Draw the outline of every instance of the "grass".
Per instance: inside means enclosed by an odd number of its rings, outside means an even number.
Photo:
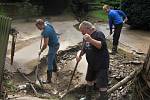
[[[17,90],[16,86],[15,86],[11,80],[4,80],[4,86],[7,92],[11,92],[15,93]]]
[[[6,13],[5,13],[3,8],[1,6],[0,9],[0,15],[6,15]]]
[[[101,10],[93,10],[95,11],[90,11],[89,14],[89,16],[91,16],[99,19],[105,22],[106,22],[108,21],[108,17],[106,13],[105,13]]]

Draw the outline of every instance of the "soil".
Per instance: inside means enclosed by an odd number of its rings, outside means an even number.
[[[61,99],[66,100],[78,100],[81,98],[85,96],[85,81],[83,81],[83,75],[85,78],[85,72],[83,73],[78,70],[77,70],[75,74],[70,88],[70,92],[65,95],[68,84],[74,68],[75,63],[74,62],[76,54],[79,50],[81,48],[81,44],[75,45],[78,41],[76,41],[76,39],[80,39],[78,35],[75,34],[76,38],[75,36],[74,42],[73,39],[71,38],[75,35],[70,35],[70,33],[75,33],[75,30],[70,29],[69,33],[68,30],[64,30],[64,27],[62,27],[62,25],[66,27],[69,28],[73,26],[69,25],[66,25],[64,21],[64,20],[68,21],[68,19],[72,21],[72,18],[68,17],[63,17],[63,18],[59,16],[60,17],[51,17],[51,20],[55,22],[55,27],[58,27],[58,31],[62,31],[67,33],[68,34],[61,34],[64,36],[61,41],[66,41],[70,44],[68,45],[73,45],[64,50],[59,51],[57,56],[58,58],[57,62],[58,66],[58,75],[54,75],[53,79],[51,84],[44,84],[44,88],[43,89],[37,81],[35,75],[37,65],[35,64],[37,60],[32,60],[28,62],[28,66],[34,66],[32,70],[32,72],[25,76],[29,78],[33,83],[37,83],[34,86],[39,95],[34,99],[39,100],[37,99],[42,100],[46,99],[53,100],[59,100],[61,96],[65,96]],[[133,71],[137,68],[141,67],[142,66],[141,62],[142,62],[145,56],[144,54],[137,54],[137,52],[128,53],[120,49],[119,48],[119,53],[115,55],[110,55],[110,59],[109,78],[109,88],[127,76]],[[5,78],[7,80],[12,80],[8,83],[12,83],[5,88],[5,89],[8,94],[8,99],[11,100],[34,100],[33,96],[36,96],[32,88],[28,85],[29,83],[21,74],[15,71],[13,72],[14,68],[16,68],[15,70],[21,66],[19,63],[15,62],[13,66],[10,70],[5,72],[6,73]],[[21,29],[22,35],[23,36],[19,36],[19,40],[16,45],[16,51],[18,51],[24,47],[40,39],[39,35],[37,35],[39,31],[33,31],[34,26],[32,22],[30,27],[26,22],[22,31]],[[131,88],[127,87],[125,87],[129,85],[133,82],[128,82],[130,83],[126,85],[121,87],[110,95],[109,96],[110,100],[129,100],[131,93]],[[45,55],[40,61],[39,65],[38,63],[39,71],[38,73],[40,76],[41,81],[46,80],[47,58]],[[10,60],[8,57],[6,60],[6,67],[10,66]],[[97,95],[98,97],[98,93],[97,91],[93,91],[93,96],[92,94],[93,100]],[[108,43],[108,47],[111,48],[111,44],[109,40]],[[19,30],[22,27],[20,25],[14,24],[21,27],[18,27]],[[10,48],[9,46],[8,49],[8,53],[9,55]],[[59,21],[62,22],[62,23],[57,22]],[[70,43],[70,41],[73,42],[74,43]],[[21,21],[21,23],[25,23],[23,22]],[[11,70],[11,73],[7,73],[10,72]],[[11,39],[9,42],[10,43]]]
[[[59,51],[57,58],[59,59],[57,60],[58,64],[59,71],[58,72],[58,76],[55,76],[54,74],[53,83],[44,85],[44,89],[43,87],[42,89],[38,83],[38,86],[35,85],[35,87],[38,93],[42,95],[42,96],[39,97],[42,98],[53,100],[59,100],[61,96],[63,96],[64,94],[63,100],[79,100],[79,98],[81,98],[85,96],[85,83],[80,83],[84,80],[80,80],[83,75],[83,73],[81,73],[78,71],[76,71],[76,72],[73,79],[71,87],[71,91],[68,94],[64,95],[66,92],[67,87],[74,68],[73,67],[75,66],[71,66],[70,68],[69,62],[73,60],[74,59],[77,52],[80,49],[81,45],[82,44],[77,44],[79,45],[73,46],[71,47],[66,50],[62,51]],[[109,78],[109,88],[127,76],[133,71],[141,66],[141,63],[132,63],[135,62],[135,61],[138,62],[144,61],[143,60],[144,55],[132,54],[127,53],[121,50],[119,50],[119,53],[115,55],[110,55],[110,59]],[[25,85],[29,82],[23,77],[21,75],[20,77],[18,73],[14,73],[13,76],[14,78],[12,79],[15,86],[18,90],[15,94],[24,96],[29,95],[33,96],[35,95],[32,89],[30,88],[26,88],[22,90],[21,91],[18,87],[21,85]],[[129,100],[129,91],[131,90],[130,88],[124,89],[127,86],[123,86],[121,87],[109,96],[111,100],[120,100],[124,99],[125,100]],[[41,59],[41,63],[38,65],[40,70],[39,71],[40,78],[41,80],[45,80],[46,78],[46,61],[47,57],[45,57]],[[31,74],[27,75],[26,76],[30,78],[33,82],[36,82],[35,73],[35,69]],[[98,94],[98,92],[97,91],[93,91],[93,100]]]

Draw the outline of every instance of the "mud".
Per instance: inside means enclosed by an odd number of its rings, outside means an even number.
[[[54,76],[52,80],[54,83],[43,85],[47,88],[42,89],[41,87],[37,87],[35,86],[38,93],[43,94],[40,98],[46,98],[52,100],[59,100],[63,93],[66,92],[67,87],[74,68],[76,62],[75,57],[77,53],[81,46],[81,44],[75,45],[82,41],[82,34],[72,27],[77,27],[74,25],[78,22],[71,18],[59,16],[60,17],[51,17],[50,19],[56,30],[61,35],[60,39],[61,45],[60,50],[58,53],[58,58],[57,62],[59,71],[58,72],[58,76]],[[46,75],[47,65],[46,61],[47,57],[43,56],[39,64],[38,60],[37,55],[39,49],[39,45],[34,45],[39,43],[36,41],[40,41],[39,34],[40,33],[35,27],[33,22],[26,23],[22,22],[18,24],[14,23],[17,28],[21,33],[18,40],[16,50],[19,56],[16,59],[13,66],[10,66],[10,60],[6,58],[6,67],[9,67],[8,70],[15,73],[11,73],[11,77],[13,85],[17,88],[17,92],[13,93],[8,91],[8,94],[21,95],[26,100],[30,100],[26,96],[30,95],[31,96],[35,96],[31,88],[26,89],[18,91],[18,85],[24,85],[29,82],[17,72],[17,68],[21,70],[20,68],[27,69],[28,75],[26,75],[28,78],[39,85],[36,80],[35,73],[35,69],[38,64],[39,68],[39,74],[41,80],[46,80]],[[123,32],[121,36],[119,47],[121,47],[118,54],[114,56],[110,55],[109,81],[109,88],[130,74],[132,71],[141,66],[141,64],[136,62],[141,62],[145,56],[141,54],[137,54],[137,52],[127,53],[121,49],[127,48],[127,51],[133,51],[131,50],[140,51],[145,53],[150,40],[148,32],[134,31],[130,30],[123,26]],[[71,86],[71,90],[68,94],[64,96],[63,100],[79,100],[80,98],[85,96],[85,80],[84,80],[86,72],[86,68],[87,64],[84,56],[82,60],[79,64],[78,68],[76,72]],[[130,96],[130,88],[126,88],[126,86],[121,87],[109,96],[111,100],[129,100]],[[107,24],[103,23],[96,23],[98,30],[102,30],[105,34],[108,40],[112,41],[112,37],[107,37],[109,32]],[[93,99],[98,95],[97,91],[93,93]],[[22,62],[29,67],[27,68],[22,66]],[[109,41],[108,45],[111,49],[111,44]],[[141,39],[141,33],[143,33],[143,37]],[[21,100],[18,96],[16,99]],[[22,54],[26,56],[22,58]],[[22,70],[23,74],[26,70]],[[10,46],[7,48],[10,49]],[[36,50],[36,52],[32,52]],[[11,39],[9,42],[10,43]]]
[[[77,44],[79,45],[69,47],[67,50],[63,50],[58,52],[57,60],[59,72],[58,70],[58,76],[55,76],[55,74],[52,80],[53,82],[54,83],[43,85],[47,88],[42,89],[40,86],[40,88],[36,88],[38,93],[46,95],[47,96],[41,96],[41,98],[51,97],[46,99],[48,99],[53,100],[51,99],[59,100],[63,93],[64,94],[65,93],[71,76],[73,71],[75,62],[74,60],[75,56],[80,49],[81,48],[81,44]],[[134,70],[137,68],[138,68],[142,65],[139,63],[140,64],[130,63],[133,61],[143,61],[143,59],[144,55],[132,54],[127,53],[121,50],[119,50],[119,54],[115,55],[110,55],[110,59],[109,78],[109,88],[127,76]],[[82,62],[81,65],[79,63],[79,67],[81,66],[83,67],[81,68],[79,68],[76,72],[73,81],[72,80],[71,90],[68,94],[63,97],[63,100],[79,100],[79,98],[81,98],[85,96],[85,81],[83,81],[85,76],[85,66],[84,68],[85,64],[82,65]],[[130,88],[124,89],[126,87],[121,87],[109,96],[111,100],[121,99],[127,100],[131,97],[129,97]],[[46,64],[47,66],[46,61],[47,57],[45,57],[41,59],[39,66],[39,73],[41,81],[46,79],[46,68],[47,70]],[[26,81],[23,77],[16,73],[13,77],[13,81],[16,85],[16,87],[19,85],[25,84],[29,81]],[[26,90],[21,90],[18,92],[14,94],[16,94],[25,96],[26,95],[34,95],[32,89],[24,89]],[[34,82],[36,82],[35,74],[35,70],[26,76],[28,77]],[[93,91],[92,95],[94,100],[94,98],[98,96],[98,92],[97,91]],[[80,69],[81,69],[83,68],[83,73]]]
[[[148,50],[150,43],[150,32],[148,31],[136,30],[131,29],[130,26],[129,26],[125,24],[124,25],[122,29],[121,35],[119,41],[120,42],[119,45],[120,48],[123,49],[128,52],[136,51],[138,52],[142,52],[146,54]],[[110,36],[109,33],[109,27],[107,23],[97,23],[95,24],[97,29],[103,31],[106,37],[106,38],[112,41],[112,37],[114,36]]]
[[[144,55],[135,55],[127,53],[121,50],[119,50],[119,54],[115,55],[110,55],[110,59],[109,76],[109,88],[113,86],[115,84],[120,81],[124,78],[128,76],[131,72],[138,68],[142,66],[143,65],[139,63],[135,64],[137,63],[130,63],[133,61],[143,61],[143,59]],[[131,87],[125,87],[129,85],[127,84],[125,84],[127,85],[120,87],[118,90],[114,91],[110,96],[109,94],[109,99],[112,100],[129,100],[131,97],[132,92],[130,91],[132,90]],[[79,100],[79,99],[84,97],[85,95],[85,85],[83,85],[85,84],[81,85],[77,88],[76,88],[66,95],[63,99],[64,100]],[[98,91],[93,90],[92,97],[93,99],[91,100],[95,100],[95,97],[99,96],[98,95]],[[130,85],[133,82],[129,82]],[[70,98],[72,99],[69,99]]]

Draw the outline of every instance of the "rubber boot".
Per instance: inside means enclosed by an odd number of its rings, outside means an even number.
[[[111,54],[114,55],[117,53],[117,45],[113,45]]]
[[[91,100],[91,95],[93,90],[93,86],[91,86],[87,85],[86,88],[86,99],[84,100]]]
[[[98,92],[99,90],[99,89],[96,85],[96,83],[94,83],[93,88],[93,90]]]
[[[100,91],[100,96],[95,99],[97,100],[108,100],[108,96],[107,91]]]
[[[46,83],[51,83],[52,81],[51,82],[52,75],[52,71],[48,71],[47,69],[47,79]]]

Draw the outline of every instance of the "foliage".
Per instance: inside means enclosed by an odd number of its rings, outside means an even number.
[[[9,92],[14,92],[14,94],[17,90],[17,88],[11,80],[4,80],[4,86],[6,91]]]
[[[1,6],[0,8],[0,15],[6,15],[6,14],[3,8]]]
[[[19,9],[18,10],[19,15],[24,18],[25,18],[26,21],[29,21],[31,17],[34,17],[40,15],[42,11],[42,7],[41,7],[34,5],[32,5],[29,1],[31,0],[27,0],[21,4],[19,2],[17,5]]]
[[[125,4],[121,6],[124,6],[122,7],[123,9],[127,14],[129,21],[128,19],[128,24],[132,26],[132,27],[139,28],[149,29],[150,27],[150,1],[148,0],[127,0],[126,2],[122,2]]]
[[[91,11],[89,12],[89,16],[92,16],[98,18],[103,21],[107,21],[108,20],[107,16],[106,12],[105,14],[102,10],[94,10],[96,11]]]

